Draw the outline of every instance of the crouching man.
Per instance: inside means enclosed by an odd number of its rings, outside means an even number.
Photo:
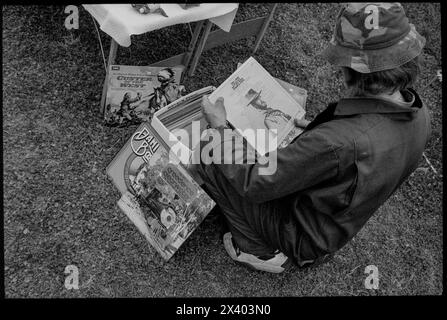
[[[265,164],[199,164],[197,170],[206,188],[217,203],[226,219],[230,232],[224,235],[224,245],[231,258],[258,270],[280,273],[292,262],[301,267],[322,262],[354,237],[374,213],[417,167],[430,134],[429,113],[416,92],[411,88],[419,73],[418,58],[426,41],[409,22],[400,3],[353,3],[345,6],[338,16],[333,37],[324,55],[330,63],[341,68],[349,95],[330,105],[310,123],[297,122],[306,129],[287,147],[276,151],[277,170],[269,175],[258,174]],[[226,128],[226,113],[223,98],[212,105],[206,97],[202,102],[202,110],[211,127],[220,132],[223,138]],[[230,150],[223,149],[221,157],[237,154],[233,145]]]

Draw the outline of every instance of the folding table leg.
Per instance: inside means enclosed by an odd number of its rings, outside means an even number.
[[[206,20],[201,20],[196,23],[192,37],[192,38],[187,49],[187,51],[184,57],[183,64],[187,70],[193,54],[194,49],[196,46],[200,33],[201,30],[205,21]],[[185,75],[186,71],[186,70],[185,71],[182,75],[182,82]]]
[[[107,86],[108,74],[109,66],[115,63],[118,47],[119,46],[117,42],[111,37],[110,36],[111,42],[109,52],[108,62],[107,66],[107,70],[104,82],[103,87],[100,105],[100,111],[102,115],[104,115],[105,107],[105,103],[107,91]]]
[[[270,6],[270,10],[269,14],[264,21],[264,22],[261,29],[256,38],[254,47],[252,53],[253,54],[256,52],[263,38],[269,24],[272,19],[278,3],[272,3]]]
[[[211,21],[207,20],[201,39],[199,41],[198,48],[197,48],[192,60],[191,66],[188,73],[189,76],[193,76],[200,57],[205,45],[207,39],[211,29],[212,24]]]

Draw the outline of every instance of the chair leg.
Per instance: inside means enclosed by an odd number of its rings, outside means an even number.
[[[107,70],[105,78],[103,85],[103,87],[100,105],[100,111],[102,115],[104,115],[105,107],[105,103],[107,92],[107,84],[108,78],[109,66],[115,63],[117,52],[119,46],[117,42],[111,37],[111,42],[109,52],[108,62],[107,66]]]
[[[193,76],[200,57],[205,45],[211,29],[212,25],[211,21],[207,20],[202,36],[200,40],[197,48],[192,60],[191,66],[188,73],[188,76]]]
[[[252,53],[253,56],[259,47],[260,43],[262,40],[270,22],[272,19],[278,3],[272,3],[270,6],[270,10],[269,14],[265,19],[261,29],[256,39],[254,47]]]
[[[195,47],[199,38],[200,32],[202,28],[205,21],[201,20],[196,23],[192,37],[182,63],[185,67],[185,72],[182,73],[182,77],[181,81],[183,81],[183,79],[186,75],[186,72],[189,66],[193,53]]]

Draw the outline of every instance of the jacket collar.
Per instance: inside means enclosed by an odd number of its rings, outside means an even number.
[[[417,115],[417,111],[421,109],[423,105],[419,97],[415,91],[410,89],[401,92],[408,102],[402,103],[397,103],[393,101],[385,99],[373,97],[365,97],[341,99],[338,103],[330,103],[327,108],[317,115],[313,121],[307,126],[305,131],[311,130],[320,124],[336,119],[359,114],[374,113],[378,113],[383,114],[395,120],[401,120],[405,121],[412,120]]]
[[[416,113],[422,107],[422,103],[419,97],[415,91],[411,89],[403,90],[402,93],[407,102],[396,103],[396,102],[385,98],[373,97],[355,97],[340,99],[335,109],[334,114],[336,116],[345,116],[370,113],[390,114],[400,114],[404,113],[408,117],[408,113]]]

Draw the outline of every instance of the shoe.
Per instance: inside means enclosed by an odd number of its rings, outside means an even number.
[[[232,238],[232,234],[229,232],[224,234],[223,239],[225,249],[232,259],[249,267],[255,270],[257,270],[274,273],[281,273],[289,267],[291,263],[288,257],[278,250],[271,254],[263,256],[257,256],[247,253],[242,252],[235,243]]]

